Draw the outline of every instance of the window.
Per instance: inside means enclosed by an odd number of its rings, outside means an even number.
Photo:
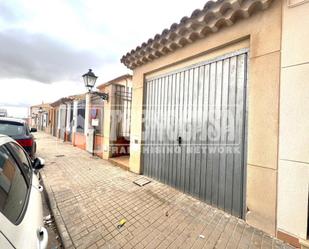
[[[28,125],[26,124],[24,125],[26,133],[28,136],[30,133],[30,129]]]
[[[3,145],[0,149],[0,212],[4,214],[12,223],[16,224],[21,216],[24,207],[27,199],[27,194],[29,188],[24,177],[23,176],[21,171],[7,149]]]
[[[0,134],[2,134],[10,136],[23,135],[27,133],[26,129],[25,128],[24,124],[20,123],[16,123],[4,121],[0,121]]]
[[[122,85],[114,85],[115,91],[115,99],[114,108],[113,119],[116,124],[115,123],[117,137],[124,137],[129,140],[130,134],[131,111],[132,93],[132,88],[130,87],[126,87]]]
[[[22,169],[28,179],[26,180],[29,182],[31,181],[32,173],[32,167],[27,155],[25,153],[23,149],[18,145],[14,143],[9,143],[10,148],[13,150],[13,155],[17,157],[16,159],[19,161],[21,166],[23,166],[23,169]]]
[[[74,124],[73,123],[73,114],[74,116],[73,109],[73,104],[71,104],[70,113],[70,127],[72,128]],[[71,130],[72,132],[72,129]]]
[[[83,100],[84,101],[80,101],[78,102],[77,119],[77,132],[83,133],[84,132],[85,116],[85,101]]]
[[[66,106],[61,106],[60,113],[60,129],[64,130],[63,131],[65,130],[66,122],[66,115],[67,109],[66,111]]]

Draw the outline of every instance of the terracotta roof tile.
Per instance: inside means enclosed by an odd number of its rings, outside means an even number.
[[[155,36],[129,52],[121,58],[121,62],[125,64],[128,68],[133,69],[137,67],[187,45],[212,33],[217,32],[224,26],[231,26],[240,19],[248,18],[254,13],[268,8],[273,0],[219,0],[215,1],[208,1],[205,5],[203,9],[197,9],[193,11],[190,17],[184,16],[179,23],[173,23],[169,29],[164,29],[161,34],[156,34]]]
[[[72,95],[67,97],[63,97],[52,103],[50,105],[53,107],[60,106],[58,105],[64,104],[68,102],[72,102],[74,100],[81,100],[85,99],[86,94],[85,93],[83,94]]]
[[[48,103],[43,103],[41,104],[31,106],[31,108],[39,108],[40,107],[44,108],[48,108],[52,105]]]
[[[128,79],[132,79],[132,75],[130,74],[126,74],[122,75],[107,82],[103,83],[98,86],[97,85],[97,89],[99,89],[103,87],[104,86],[106,86],[114,83],[118,83],[120,81]]]

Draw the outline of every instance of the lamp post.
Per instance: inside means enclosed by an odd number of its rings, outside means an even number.
[[[92,69],[89,69],[89,71],[83,75],[82,75],[84,82],[85,86],[88,90],[88,94],[89,92],[90,96],[93,95],[99,96],[102,99],[108,101],[109,96],[108,95],[108,94],[95,91],[92,90],[95,85],[96,81],[98,77],[93,73]],[[95,128],[93,124],[92,123],[93,129],[93,143],[92,154],[94,157],[95,153],[95,137],[96,139]],[[90,98],[90,103],[91,101],[91,96]],[[89,122],[89,120],[86,121]]]
[[[82,75],[84,82],[85,86],[88,90],[89,93],[96,95],[100,97],[104,100],[108,101],[109,96],[108,95],[108,94],[95,91],[92,91],[93,88],[95,84],[98,77],[93,73],[92,69],[89,69],[89,71],[83,75]]]

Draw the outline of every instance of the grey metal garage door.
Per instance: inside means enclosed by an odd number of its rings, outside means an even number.
[[[144,110],[145,120],[143,128],[143,173],[158,180],[199,198],[236,216],[243,217],[245,204],[245,193],[246,133],[246,99],[247,65],[247,50],[242,50],[213,60],[191,66],[174,72],[145,80],[145,91]]]

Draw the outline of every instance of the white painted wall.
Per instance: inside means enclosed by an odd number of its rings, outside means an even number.
[[[71,127],[70,126],[71,111],[72,106],[70,105],[72,104],[67,104],[67,109],[66,124],[66,131],[69,132],[70,132]]]
[[[292,0],[294,5],[288,6],[289,1],[284,1],[283,16],[282,51],[281,74],[280,99],[280,130],[279,153],[278,190],[278,210],[277,214],[278,224],[278,230],[282,231],[298,238],[307,239],[308,192],[309,186],[309,84],[309,28],[305,28],[309,26],[309,5],[308,1],[300,1]]]
[[[78,101],[76,100],[74,100],[73,105],[73,126],[72,130],[73,128],[72,132],[76,133],[77,127],[77,121],[78,105]]]

